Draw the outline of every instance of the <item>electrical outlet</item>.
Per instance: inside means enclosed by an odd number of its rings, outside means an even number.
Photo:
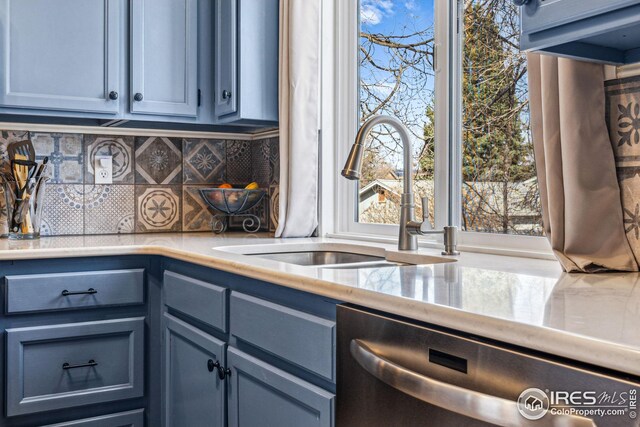
[[[94,170],[95,184],[112,184],[113,180],[112,156],[95,156],[94,163]]]

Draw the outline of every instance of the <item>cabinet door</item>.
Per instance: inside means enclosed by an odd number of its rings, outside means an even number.
[[[225,343],[170,315],[164,314],[164,426],[169,427],[213,427],[224,426],[225,418],[225,380],[219,378],[217,369],[211,366],[216,362],[225,367]]]
[[[334,422],[334,395],[320,388],[229,346],[227,354],[228,365],[231,370],[228,399],[230,427],[332,427]]]
[[[532,33],[566,24],[572,23],[607,12],[621,8],[637,4],[638,0],[533,0],[523,6],[522,19],[522,31],[525,33]],[[590,25],[588,22],[582,25]]]
[[[197,36],[198,25],[197,10],[197,0],[132,0],[131,5],[131,80],[130,109],[132,113],[196,117],[197,113],[198,94],[197,77],[198,55]]]
[[[217,118],[237,112],[238,95],[237,91],[238,31],[238,7],[237,0],[215,0],[215,21],[214,66],[215,114]]]
[[[120,85],[119,64],[120,55],[119,40],[121,16],[120,0],[0,0],[0,93],[0,104],[5,107],[107,113],[118,113],[119,106],[116,96]]]

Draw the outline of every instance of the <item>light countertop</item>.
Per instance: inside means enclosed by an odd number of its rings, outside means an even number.
[[[0,260],[34,259],[139,254],[160,255],[210,267],[439,325],[477,335],[640,376],[640,274],[628,273],[591,275],[562,273],[558,262],[472,253],[463,253],[456,262],[428,265],[358,269],[323,269],[286,264],[230,252],[246,249],[231,247],[258,245],[285,245],[323,242],[335,244],[370,245],[364,242],[320,238],[300,239],[274,239],[264,235],[194,233],[184,234],[171,234],[57,237],[49,237],[34,241],[14,242],[0,239]],[[440,256],[439,251],[421,248],[419,254]],[[375,244],[377,248],[395,250],[391,245]]]

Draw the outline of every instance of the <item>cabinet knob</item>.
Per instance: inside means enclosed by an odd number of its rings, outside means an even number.
[[[222,98],[225,99],[230,99],[232,95],[231,91],[223,90],[222,94]]]
[[[134,96],[134,100],[138,102],[142,101],[143,99],[143,94],[141,93],[136,93]]]
[[[209,372],[213,372],[216,368],[218,372],[218,376],[220,380],[224,380],[226,377],[231,375],[231,370],[222,366],[219,361],[214,362],[211,358],[207,362],[207,367]]]
[[[513,0],[513,3],[517,6],[523,6],[531,2],[531,0]]]
[[[111,91],[108,96],[110,100],[117,100],[119,96],[118,92],[116,91]]]

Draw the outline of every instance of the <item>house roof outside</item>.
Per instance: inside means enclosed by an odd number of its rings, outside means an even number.
[[[533,178],[528,180],[519,182],[501,182],[493,181],[465,182],[463,188],[463,205],[465,224],[471,224],[474,230],[483,231],[491,231],[503,223],[505,207],[505,199],[507,204],[506,209],[509,220],[515,233],[532,234],[538,234],[542,232],[537,181]],[[403,181],[399,179],[377,179],[362,187],[359,192],[360,199],[359,203],[360,221],[370,223],[387,223],[391,224],[399,222],[399,210],[400,200],[403,189]],[[421,197],[426,195],[430,201],[430,219],[433,224],[434,180],[415,180],[414,185],[414,202],[416,206],[416,218],[422,218]]]

